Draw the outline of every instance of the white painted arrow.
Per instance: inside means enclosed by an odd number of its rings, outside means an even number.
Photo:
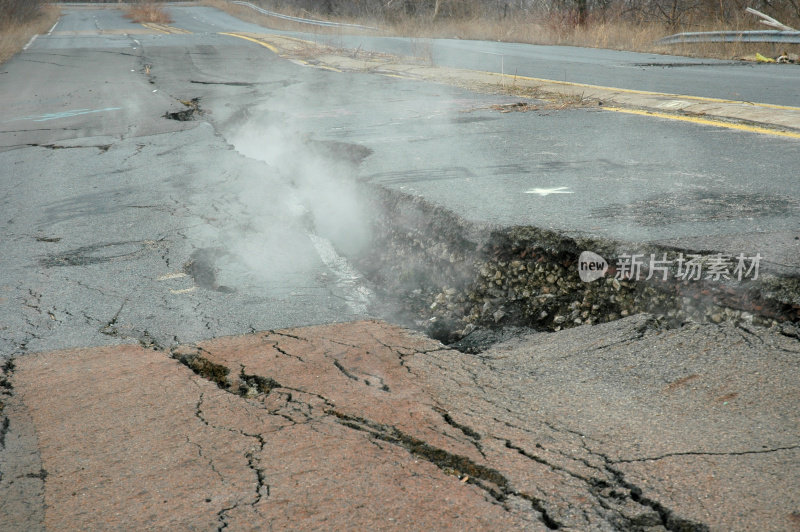
[[[570,194],[574,192],[569,190],[568,191],[568,187],[557,187],[553,188],[536,188],[529,190],[524,193],[529,194],[537,194],[541,196],[546,196],[552,194]]]

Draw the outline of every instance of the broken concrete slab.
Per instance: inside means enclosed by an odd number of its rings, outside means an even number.
[[[16,489],[28,505],[2,506],[11,527],[40,523],[44,529],[95,528],[229,528],[502,530],[790,530],[797,524],[800,431],[797,414],[798,341],[773,330],[708,324],[659,331],[647,315],[638,315],[618,322],[514,339],[476,355],[451,350],[417,333],[374,321],[308,327],[216,339],[163,352],[126,345],[19,356],[7,372],[13,386],[2,413],[9,421],[0,452],[1,501]],[[38,485],[19,490],[24,479],[34,479]]]

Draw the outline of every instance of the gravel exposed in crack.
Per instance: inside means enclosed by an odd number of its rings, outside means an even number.
[[[515,332],[513,326],[549,332],[576,326],[604,323],[642,312],[656,315],[655,327],[673,327],[692,321],[720,323],[724,321],[771,326],[800,323],[800,279],[764,275],[757,281],[745,280],[740,283],[700,280],[655,282],[617,280],[612,274],[589,284],[580,280],[577,269],[578,255],[588,249],[607,257],[618,257],[624,250],[621,243],[592,239],[577,239],[532,227],[520,226],[501,229],[473,224],[419,197],[375,187],[373,198],[383,216],[375,221],[375,242],[354,262],[377,287],[387,301],[381,311],[408,326],[423,329],[432,337],[465,352],[478,352]],[[636,252],[659,255],[693,252],[642,244]]]
[[[195,120],[198,116],[202,116],[204,112],[200,106],[200,98],[196,97],[189,100],[179,100],[181,104],[185,107],[183,110],[170,112],[166,112],[163,116],[165,118],[178,121],[188,121]]]

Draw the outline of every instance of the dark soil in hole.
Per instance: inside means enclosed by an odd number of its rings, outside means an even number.
[[[510,326],[496,329],[480,328],[476,329],[456,342],[447,345],[449,348],[454,349],[467,354],[479,354],[493,346],[495,344],[507,341],[537,331],[526,327]]]

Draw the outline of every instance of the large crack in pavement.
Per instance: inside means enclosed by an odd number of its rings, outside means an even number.
[[[540,513],[542,522],[550,529],[559,530],[562,525],[550,517],[540,499],[513,490],[504,476],[496,470],[477,463],[463,456],[453,454],[430,445],[423,441],[404,433],[393,426],[374,422],[370,420],[342,413],[335,410],[329,410],[328,413],[336,417],[342,425],[360,431],[366,432],[373,438],[401,446],[414,455],[429,461],[447,474],[455,475],[464,482],[476,484],[500,503],[504,503],[509,496],[520,497],[530,502],[534,510]]]
[[[557,502],[562,495],[545,490],[542,496],[540,485],[534,490],[519,489],[506,473],[513,464],[506,454],[511,452],[560,476],[578,481],[584,502],[581,515],[591,523],[598,518],[616,530],[641,530],[651,526],[673,531],[707,531],[709,525],[689,518],[650,495],[636,483],[628,479],[619,466],[635,460],[613,459],[603,452],[593,449],[584,435],[580,435],[584,456],[574,456],[574,452],[551,450],[537,443],[531,451],[522,443],[506,437],[498,437],[489,430],[480,430],[457,418],[430,398],[433,393],[423,387],[415,393],[429,414],[438,414],[438,435],[450,428],[457,430],[433,445],[421,437],[419,424],[404,430],[397,427],[393,416],[379,420],[341,398],[341,393],[311,394],[322,401],[321,411],[304,418],[306,422],[331,416],[341,425],[368,435],[371,439],[399,446],[414,456],[430,462],[446,474],[456,476],[464,483],[475,484],[513,515],[521,509],[514,501],[525,500],[547,529],[580,528],[573,515],[565,517]],[[335,388],[370,386],[342,363],[344,353],[320,352],[321,345],[350,349],[357,347],[351,339],[346,341],[310,334],[312,329],[262,334],[256,342],[249,340],[244,343],[262,352],[253,366],[229,352],[232,344],[209,342],[202,347],[187,347],[176,355],[184,364],[222,388],[245,398],[262,397],[276,391],[290,394],[290,390],[308,395],[311,384],[287,386],[278,382],[273,376],[286,370],[280,366],[287,362],[319,376],[323,366],[330,368],[319,386],[324,386],[329,378],[340,383]],[[419,357],[424,353],[435,353],[445,358],[449,351],[388,347],[394,358],[392,365],[400,365],[402,359]],[[635,325],[628,339],[604,345],[604,349],[641,340],[646,330],[644,320]],[[293,347],[281,347],[278,368],[265,348],[275,349],[281,336],[295,340]],[[419,388],[419,382],[393,383],[391,377],[384,376],[393,392],[408,393],[410,388]],[[237,361],[241,368],[237,377],[223,360]],[[466,443],[471,443],[479,452],[468,457],[464,451]],[[557,433],[568,435],[573,431],[548,424]],[[461,443],[461,453],[446,444],[455,441]],[[702,453],[687,453],[670,453],[669,455],[696,456]],[[734,456],[750,453],[730,452],[717,455]],[[479,445],[487,441],[500,441],[499,445]],[[377,343],[382,347],[391,346],[385,339]],[[454,368],[436,367],[443,373]],[[392,393],[382,400],[394,401]],[[406,379],[416,379],[421,375],[413,374]],[[400,407],[390,407],[391,411],[400,412]],[[565,459],[573,465],[559,464]],[[656,460],[642,457],[641,462]],[[776,452],[784,447],[763,452]],[[365,345],[359,350],[369,352]],[[594,501],[586,506],[585,499]]]
[[[541,500],[525,493],[516,492],[501,473],[469,458],[432,445],[393,426],[337,410],[334,406],[334,402],[319,395],[313,394],[325,403],[324,414],[333,417],[341,425],[367,434],[373,439],[396,445],[405,449],[411,454],[429,462],[448,475],[455,476],[463,482],[476,485],[509,510],[505,503],[509,497],[517,497],[528,501],[548,529],[558,529],[562,526],[549,516]],[[202,355],[214,356],[204,348],[189,348],[175,350],[172,355],[195,372],[225,390],[245,398],[267,395],[274,390],[308,392],[292,388],[285,388],[270,377],[245,373],[245,366],[241,364],[241,370],[237,379],[229,380],[230,368],[212,361]],[[446,424],[455,428],[475,444],[480,453],[480,447],[476,442],[481,436],[469,427],[458,423],[445,411],[436,407]],[[334,357],[332,362],[337,371],[347,379],[368,386],[372,385],[370,380],[360,378],[349,371]],[[298,355],[289,354],[281,349],[281,354],[303,361]],[[355,348],[359,346],[332,341],[346,347]],[[389,386],[382,384],[380,391],[390,392]],[[290,338],[303,341],[309,341],[289,333]],[[266,443],[262,436],[258,436],[262,449]],[[263,470],[259,470],[259,479],[263,481]],[[409,355],[397,353],[398,358]],[[252,468],[252,457],[247,457]],[[279,349],[277,343],[273,347]],[[312,405],[306,405],[312,410]]]

